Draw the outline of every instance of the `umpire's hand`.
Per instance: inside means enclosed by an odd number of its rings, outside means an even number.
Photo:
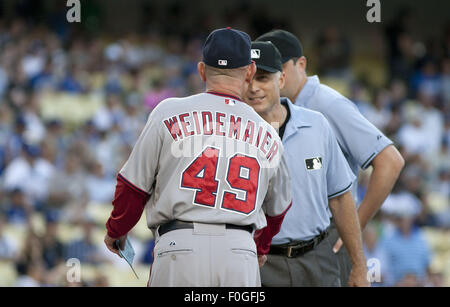
[[[364,265],[353,265],[352,270],[350,274],[348,283],[350,287],[370,287],[371,285],[369,281],[368,280],[367,271],[367,267]]]
[[[125,248],[125,244],[127,237],[127,235],[117,238],[112,238],[106,234],[104,240],[105,243],[108,249],[112,252],[116,254],[120,257],[121,257],[119,253],[118,248],[115,242],[117,241],[115,240],[119,240],[119,245],[121,250],[123,250]]]

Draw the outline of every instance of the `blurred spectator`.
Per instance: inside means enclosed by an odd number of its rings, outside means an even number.
[[[145,247],[143,256],[141,260],[142,263],[147,264],[152,264],[154,259],[153,256],[153,251],[155,244],[155,240],[153,239],[149,240],[148,240]]]
[[[428,168],[431,173],[431,178],[432,180],[438,177],[439,173],[446,170],[450,169],[450,147],[448,143],[447,143],[450,139],[448,139],[444,136],[442,141],[441,143],[440,150],[430,157],[429,166],[429,168]],[[433,184],[430,188],[434,188]]]
[[[403,113],[403,107],[407,102],[407,88],[406,83],[398,79],[392,81],[389,89],[391,98],[390,106],[390,118],[389,122],[385,126],[384,130],[388,136],[392,136],[396,134],[404,122]]]
[[[100,252],[99,247],[94,242],[93,237],[93,232],[95,227],[95,223],[89,219],[85,219],[81,225],[83,229],[83,238],[79,239],[73,241],[68,244],[66,251],[65,259],[76,258],[82,263],[92,264],[96,264],[101,263],[104,259]]]
[[[41,73],[43,69],[45,64],[45,60],[43,54],[43,49],[42,49],[39,41],[35,41],[34,44],[31,44],[27,53],[21,60],[21,69],[24,73],[27,79],[31,79]]]
[[[388,90],[382,89],[376,89],[373,94],[372,100],[372,105],[367,107],[362,113],[369,121],[382,131],[384,131],[387,126],[391,121],[391,111],[388,106],[390,102],[390,94]]]
[[[16,266],[18,277],[13,287],[39,287],[43,285],[42,281],[45,277],[45,272],[42,265],[38,263],[18,263]]]
[[[145,103],[146,106],[151,110],[155,108],[162,100],[175,96],[175,92],[171,89],[167,87],[165,87],[162,81],[158,79],[154,81],[153,85],[153,89],[147,93],[144,99]]]
[[[425,284],[419,280],[418,276],[413,273],[408,273],[404,275],[402,279],[395,284],[398,287],[423,287]]]
[[[43,280],[45,272],[43,266],[42,246],[41,241],[39,237],[35,232],[29,225],[22,250],[19,253],[15,263],[17,272],[19,276],[15,284],[15,286],[21,287],[26,286],[31,287],[35,287],[40,286]]]
[[[83,77],[83,73],[80,67],[76,65],[71,65],[64,78],[60,83],[59,88],[62,91],[71,93],[75,94],[84,92],[85,88],[83,83],[81,81]]]
[[[81,148],[78,150],[87,151],[92,151],[98,144],[100,140],[99,132],[94,124],[92,120],[88,120],[77,130],[71,138],[71,142],[70,146],[71,148],[76,147]]]
[[[423,226],[427,225],[431,226],[435,226],[435,217],[431,211],[429,207],[427,194],[425,192],[425,187],[424,180],[422,172],[417,166],[413,165],[405,169],[401,175],[400,174],[399,184],[402,185],[405,191],[401,194],[410,196],[408,201],[405,201],[404,204],[405,208],[409,205],[413,204],[415,200],[419,201],[414,205],[417,209],[415,220],[416,224]],[[403,199],[405,200],[408,198],[404,197]]]
[[[26,128],[24,132],[24,137],[27,142],[34,144],[38,144],[44,139],[46,132],[45,126],[42,122],[39,112],[38,95],[31,95],[29,99],[25,105],[24,105],[22,114],[24,118],[26,124]]]
[[[390,268],[389,267],[389,263],[387,257],[386,252],[379,243],[377,231],[373,224],[369,224],[365,229],[363,233],[363,243],[364,253],[369,264],[374,260],[380,265],[380,276],[375,276],[380,278],[380,280],[373,282],[372,285],[376,287],[388,284]],[[368,270],[372,269],[369,265]]]
[[[442,168],[439,172],[438,179],[435,190],[441,195],[448,200],[449,198],[450,200],[450,168]]]
[[[28,201],[26,196],[22,190],[17,188],[10,192],[9,202],[5,206],[4,211],[5,211],[8,223],[15,224],[19,224],[26,225],[33,210],[31,203]]]
[[[40,148],[34,145],[23,145],[22,150],[22,155],[11,161],[4,173],[4,188],[7,190],[12,190],[18,188],[25,192],[34,206],[39,206],[46,198],[48,194],[48,186],[49,180],[54,171],[54,166],[44,159],[40,158]]]
[[[446,148],[445,150],[447,150],[447,154],[450,150],[450,113],[448,113],[447,115],[446,113],[445,125],[445,129],[442,146]]]
[[[441,86],[440,86],[442,98],[445,104],[446,103],[450,103],[450,56],[445,58],[442,61],[442,67],[441,69],[442,73]]]
[[[105,131],[101,131],[99,134],[100,138],[99,142],[95,148],[92,148],[94,154],[95,160],[102,164],[102,168],[104,172],[107,177],[115,177],[117,174],[117,170],[121,168],[123,159],[121,156],[121,150],[124,145],[122,143],[122,139],[118,130],[119,128],[118,123],[115,123],[113,127],[109,133]]]
[[[394,106],[398,106],[398,107],[406,103],[408,98],[407,96],[408,92],[407,88],[407,84],[403,81],[399,79],[395,79],[390,83],[390,87],[389,89],[391,94],[392,104]]]
[[[7,73],[3,67],[1,65],[0,67],[0,99],[3,97],[6,91],[6,89],[8,85],[8,77]]]
[[[64,247],[63,243],[59,240],[57,236],[58,232],[58,225],[57,216],[50,214],[48,214],[46,220],[46,228],[45,233],[42,239],[42,248],[43,246],[42,254],[46,269],[52,269],[64,262]]]
[[[411,36],[412,29],[413,13],[410,8],[405,7],[401,9],[388,25],[385,32],[386,36],[389,73],[389,80],[398,79],[408,82],[410,79],[413,72],[413,66],[416,59],[413,47],[413,40]]]
[[[88,200],[88,192],[86,187],[85,174],[80,157],[74,153],[69,153],[66,158],[65,169],[56,171],[50,179],[49,195],[46,210],[51,211],[57,210],[62,214],[62,218],[66,221],[76,221],[84,215],[84,207]]]
[[[350,43],[335,26],[329,26],[321,33],[316,44],[316,48],[318,56],[319,65],[318,70],[318,74],[325,78],[327,77],[344,78],[348,80],[351,80],[350,64],[351,48]]]
[[[439,173],[438,178],[433,190],[437,192],[442,197],[442,201],[446,203],[446,207],[435,216],[437,226],[447,230],[450,229],[450,206],[449,202],[450,196],[450,168],[446,169],[442,169]]]
[[[415,112],[409,116],[411,116],[409,122],[405,123],[399,130],[397,135],[397,139],[400,145],[402,145],[408,154],[414,155],[418,155],[425,154],[429,150],[427,145],[428,141],[426,128],[424,124],[424,120],[419,111],[413,111]]]
[[[12,116],[10,108],[7,106],[0,103],[0,176],[1,176],[4,166],[5,168],[7,157],[7,144],[10,133],[11,126],[11,118]]]
[[[110,286],[107,278],[105,275],[98,272],[95,277],[93,281],[89,286],[94,287],[108,287]]]
[[[440,150],[441,144],[444,134],[444,116],[437,107],[437,98],[422,90],[419,90],[418,96],[418,100],[420,104],[419,109],[420,115],[423,120],[423,128],[427,138],[425,154],[429,155],[437,152]]]
[[[428,279],[425,285],[427,287],[443,287],[445,286],[443,278],[443,274],[439,272],[433,272],[428,275]]]
[[[89,195],[89,200],[96,203],[106,204],[111,202],[114,195],[116,180],[112,177],[106,177],[103,171],[103,167],[101,163],[97,162],[93,162],[93,163],[89,169],[89,174],[86,179],[86,185]]]
[[[367,97],[367,90],[362,82],[356,81],[354,81],[350,83],[350,98],[357,106],[362,114],[365,114],[367,110],[371,107],[369,102],[368,101],[369,97]]]
[[[140,97],[130,97],[125,107],[125,114],[122,120],[121,127],[122,125],[122,136],[125,143],[130,146],[134,146],[135,141],[137,140],[141,132],[148,116],[147,112],[140,113],[139,104],[141,104]]]
[[[387,256],[393,280],[393,285],[402,286],[410,285],[413,286],[424,285],[426,280],[431,260],[431,252],[422,232],[418,227],[414,226],[414,217],[417,216],[417,207],[410,202],[405,204],[404,208],[398,210],[394,215],[396,225],[396,229],[392,234],[387,236],[382,244]]]
[[[107,131],[111,129],[116,122],[121,122],[124,116],[124,112],[122,107],[120,97],[114,94],[111,94],[106,97],[106,105],[98,110],[93,119],[94,124],[99,131]]]
[[[17,242],[4,233],[5,223],[6,225],[6,220],[4,216],[0,212],[0,261],[3,260],[11,260],[16,256],[17,250],[18,249]]]
[[[16,116],[13,129],[7,129],[5,126],[5,144],[4,150],[6,157],[4,158],[8,161],[20,155],[23,147],[26,142],[24,138],[24,134],[26,126],[25,120],[22,115]]]
[[[49,148],[54,151],[55,155],[52,161],[57,168],[60,169],[64,167],[64,162],[66,153],[68,149],[69,143],[68,137],[64,132],[64,124],[61,120],[57,119],[51,119],[46,124],[46,133],[45,142]]]
[[[31,78],[30,78],[29,82],[29,86],[33,89],[37,91],[40,91],[44,89],[54,89],[56,86],[56,79],[54,75],[53,74],[53,70],[52,63],[50,59],[47,59],[44,68],[37,74]]]
[[[412,90],[417,93],[419,91],[426,95],[432,99],[436,99],[441,92],[441,79],[438,73],[438,69],[436,63],[431,59],[426,59],[422,65],[421,69],[412,77],[411,83]]]

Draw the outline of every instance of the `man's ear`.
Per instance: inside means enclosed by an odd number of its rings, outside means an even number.
[[[307,60],[305,56],[303,56],[299,58],[296,64],[298,65],[296,66],[302,70],[302,71],[306,71],[307,65]]]
[[[252,62],[249,66],[247,70],[246,79],[245,81],[248,83],[251,83],[255,74],[257,69],[254,61],[252,61]]]
[[[205,67],[205,63],[203,62],[199,62],[197,66],[198,71],[201,78],[203,82],[206,82],[206,76]]]
[[[286,80],[286,76],[284,71],[280,73],[279,85],[279,89],[282,90],[284,88]]]

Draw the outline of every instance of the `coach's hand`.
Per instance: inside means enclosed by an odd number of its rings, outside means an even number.
[[[112,252],[116,254],[120,257],[121,257],[115,243],[116,240],[119,240],[119,245],[121,250],[123,250],[125,248],[125,244],[127,236],[127,235],[117,238],[112,238],[106,234],[104,240],[105,243],[108,249]]]
[[[264,265],[267,260],[267,255],[258,255],[258,263],[260,268]]]

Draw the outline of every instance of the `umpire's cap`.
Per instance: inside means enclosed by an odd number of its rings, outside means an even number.
[[[282,70],[282,65],[281,56],[279,52],[272,42],[266,42],[260,41],[258,42],[252,42],[252,48],[251,52],[252,58],[255,62],[257,68],[271,73],[275,73]]]
[[[203,47],[203,61],[206,65],[222,69],[230,69],[237,68],[249,65],[252,63],[251,56],[251,39],[247,33],[237,30],[229,28],[226,28],[214,30],[207,38]]]
[[[255,40],[258,41],[271,41],[277,48],[281,54],[282,58],[282,62],[285,63],[293,58],[297,58],[303,56],[303,49],[301,44],[295,35],[287,31],[283,30],[274,30],[262,35]]]

